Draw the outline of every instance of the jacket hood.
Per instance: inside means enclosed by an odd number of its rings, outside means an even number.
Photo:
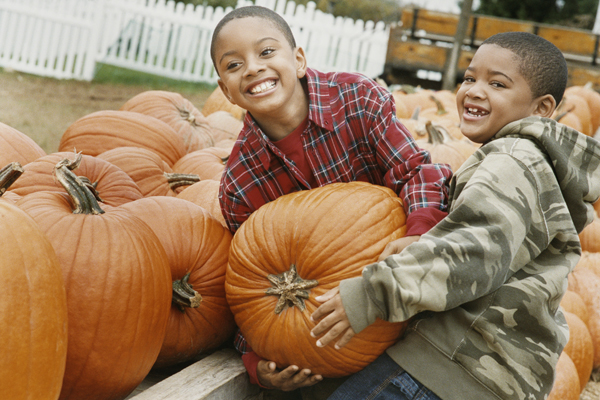
[[[548,156],[554,168],[556,176],[576,228],[579,232],[594,219],[594,211],[592,205],[600,197],[600,142],[552,119],[537,117],[529,117],[507,124],[494,136],[494,140],[504,137],[527,137],[537,142],[539,146]]]

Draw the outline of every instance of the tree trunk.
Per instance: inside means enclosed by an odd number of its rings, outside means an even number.
[[[455,88],[458,63],[462,47],[468,27],[469,19],[470,19],[473,0],[463,0],[459,19],[454,39],[453,47],[451,49],[450,55],[447,59],[442,84],[442,89],[453,91]]]

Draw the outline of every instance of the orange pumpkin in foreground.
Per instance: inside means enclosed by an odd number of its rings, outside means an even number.
[[[315,339],[309,335],[314,324],[309,317],[320,304],[314,298],[339,285],[344,278],[360,276],[363,267],[376,261],[387,243],[404,235],[406,218],[401,200],[391,189],[362,182],[330,184],[320,188],[288,194],[266,204],[253,213],[235,233],[230,250],[226,281],[227,298],[237,324],[253,350],[263,358],[275,361],[280,368],[294,363],[326,377],[339,377],[357,372],[370,363],[398,339],[405,327],[406,323],[391,323],[379,320],[352,338],[349,344],[337,351],[333,345],[317,348]]]
[[[104,205],[101,210],[92,193],[71,171],[68,163],[59,163],[56,169],[56,177],[65,187],[70,196],[57,192],[35,192],[21,198],[16,204],[31,216],[49,239],[60,263],[66,291],[68,318],[67,358],[60,399],[112,400],[123,399],[141,383],[152,367],[158,355],[164,338],[171,299],[171,278],[167,255],[155,233],[142,220],[123,208]]]
[[[0,399],[20,400],[57,399],[60,393],[67,355],[67,309],[65,289],[58,259],[50,242],[32,218],[10,202],[0,200],[0,250],[3,256],[0,261],[0,325],[0,342],[2,346],[2,355],[0,359]],[[6,188],[3,184],[12,172],[4,168],[0,173],[0,192]]]

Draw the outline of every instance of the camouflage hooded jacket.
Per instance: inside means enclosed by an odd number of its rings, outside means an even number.
[[[567,276],[579,260],[581,252],[578,234],[594,217],[592,203],[600,196],[600,142],[549,119],[529,117],[507,125],[465,162],[452,178],[448,216],[402,252],[365,268],[361,277],[345,280],[340,283],[341,297],[353,329],[358,332],[379,318],[394,322],[412,319],[405,336],[388,350],[388,354],[403,368],[444,400],[465,399],[544,399],[551,390],[557,360],[568,339],[568,327],[558,306],[567,286]]]

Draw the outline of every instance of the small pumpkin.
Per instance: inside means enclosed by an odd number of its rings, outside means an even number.
[[[206,100],[201,110],[203,115],[207,117],[211,114],[217,111],[226,111],[232,114],[235,118],[239,120],[243,120],[246,114],[246,110],[230,102],[227,98],[223,93],[219,86],[216,86],[213,91]]]
[[[187,154],[178,160],[172,167],[174,173],[197,175],[201,180],[208,179],[220,181],[230,154],[229,148],[215,147],[211,147],[204,149],[198,150]]]
[[[600,218],[595,217],[592,222],[588,225],[580,232],[579,237],[581,245],[583,251],[592,252],[600,252]]]
[[[220,186],[220,182],[216,180],[206,179],[185,187],[176,197],[187,200],[200,206],[207,210],[212,216],[224,226],[226,226],[226,223],[222,213],[218,197]]]
[[[363,182],[332,183],[318,188],[288,194],[264,205],[252,214],[235,233],[231,246],[225,284],[228,301],[238,326],[252,348],[261,357],[274,361],[282,368],[292,364],[311,369],[312,373],[330,377],[344,376],[361,370],[395,342],[406,327],[406,323],[391,323],[379,320],[359,333],[342,350],[337,350],[331,345],[319,349],[309,332],[315,324],[310,320],[310,316],[320,304],[314,298],[339,285],[344,278],[360,276],[363,267],[376,261],[387,243],[404,235],[406,218],[402,202],[391,189]]]
[[[119,147],[99,154],[96,158],[104,160],[116,166],[125,172],[138,186],[143,196],[175,196],[185,187],[199,181],[200,178],[196,175],[174,173],[171,167],[156,153],[147,149],[135,147]]]
[[[243,127],[243,121],[235,117],[234,115],[227,111],[219,110],[212,113],[206,117],[208,123],[212,130],[215,144],[225,139],[236,140]]]
[[[427,121],[425,125],[425,131],[427,135],[427,139],[422,138],[417,140],[416,142],[420,148],[429,151],[432,162],[448,164],[453,171],[457,171],[460,167],[477,149],[470,141],[464,140],[459,140],[449,135],[447,131],[441,126],[433,124],[432,121]]]

